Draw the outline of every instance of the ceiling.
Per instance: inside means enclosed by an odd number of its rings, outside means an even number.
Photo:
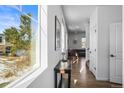
[[[62,7],[65,18],[65,19],[67,26],[68,30],[71,31],[84,31],[85,30],[85,26],[83,26],[87,23],[88,23],[91,13],[92,13],[96,6],[92,5],[63,5]]]

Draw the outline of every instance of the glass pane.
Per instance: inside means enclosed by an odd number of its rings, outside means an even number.
[[[0,87],[3,87],[10,83],[14,81],[18,78],[30,71],[34,66],[36,63],[36,43],[38,32],[38,6],[34,5],[28,5],[16,6],[16,8],[14,7],[12,6],[0,5],[0,44]],[[17,8],[22,8],[22,11],[18,10]]]

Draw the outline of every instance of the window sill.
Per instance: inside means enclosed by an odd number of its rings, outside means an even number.
[[[34,68],[29,72],[24,75],[18,79],[6,86],[4,87],[7,88],[25,88],[29,86],[27,85],[29,85],[42,73],[47,67],[47,65],[42,66],[44,67]]]

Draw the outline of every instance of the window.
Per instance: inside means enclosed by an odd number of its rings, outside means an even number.
[[[13,86],[18,83],[14,83],[17,79],[19,83],[20,78],[24,77],[35,69],[39,67],[40,65],[40,56],[39,52],[40,44],[39,37],[40,39],[40,34],[38,16],[38,6],[36,5],[29,5],[15,6],[11,6],[1,5],[0,8],[0,34],[2,34],[5,36],[5,43],[3,48],[5,48],[2,50],[5,50],[3,54],[1,55],[0,56],[0,87],[4,87],[7,85],[13,85]],[[1,37],[0,39],[1,43],[3,38]]]
[[[4,42],[2,45],[3,50],[5,50],[3,54],[1,55],[0,56],[0,87],[26,87],[32,82],[32,78],[35,78],[41,74],[47,67],[47,6],[27,5],[21,5],[14,6],[16,5],[12,6],[0,6],[0,30],[1,28],[0,33],[7,34],[5,35],[5,39],[3,38],[2,38]],[[13,41],[16,43],[21,43],[18,45],[17,49],[13,50],[13,44],[12,40]],[[23,60],[20,64],[19,62],[21,58]],[[16,38],[19,37],[15,35],[19,35],[21,37],[20,38]],[[12,36],[14,35],[14,39],[10,36]],[[8,31],[10,33],[11,31],[11,35],[9,33],[8,35]],[[18,39],[19,42],[16,41],[16,39]],[[30,61],[25,61],[25,60],[29,60]],[[7,66],[5,65],[8,64]],[[27,47],[28,45],[28,49]],[[7,67],[8,65],[8,69]],[[27,82],[28,80],[28,84]]]

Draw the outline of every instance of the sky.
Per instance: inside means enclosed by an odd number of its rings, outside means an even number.
[[[28,14],[26,13],[31,13],[34,20],[35,20],[37,21],[32,21],[32,28],[36,30],[37,32],[38,27],[37,29],[38,24],[37,26],[38,16],[38,6],[36,5],[22,5],[22,12],[19,12],[19,10],[15,9],[21,7],[17,5],[17,6],[0,5],[0,33],[3,33],[4,29],[9,28],[13,26],[14,27],[19,28],[20,24],[20,16],[25,13]]]

